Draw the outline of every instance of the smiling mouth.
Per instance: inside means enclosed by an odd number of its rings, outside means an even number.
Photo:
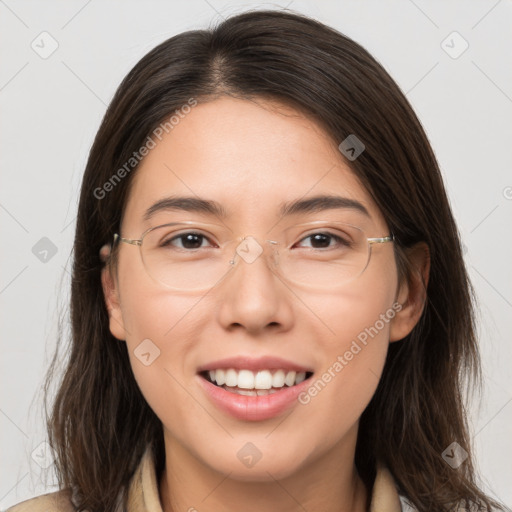
[[[250,396],[264,396],[276,393],[282,390],[295,386],[312,377],[313,372],[300,372],[281,370],[265,370],[254,372],[247,370],[237,370],[230,368],[228,369],[221,369],[199,372],[200,376],[215,386],[220,387],[229,392],[241,395]]]

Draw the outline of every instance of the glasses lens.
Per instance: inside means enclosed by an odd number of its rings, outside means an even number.
[[[360,228],[345,223],[327,222],[296,225],[282,232],[270,242],[271,247],[265,257],[264,248],[254,237],[248,236],[241,242],[224,242],[218,245],[215,241],[214,230],[184,225],[167,225],[154,228],[145,234],[141,248],[143,262],[149,275],[157,281],[172,289],[186,291],[202,291],[213,287],[226,276],[236,265],[251,264],[260,257],[267,258],[267,265],[285,280],[300,286],[314,290],[335,289],[361,274],[367,266],[370,253],[366,235]]]
[[[195,291],[206,290],[212,287],[227,274],[232,267],[224,252],[213,240],[213,234],[204,228],[195,228],[191,226],[177,224],[161,226],[153,229],[145,234],[141,247],[142,259],[147,272],[155,280],[172,289],[187,291]]]
[[[296,226],[287,231],[286,240],[294,240],[291,244],[287,243],[288,249],[279,253],[280,273],[288,280],[302,287],[318,290],[335,289],[360,275],[367,266],[369,259],[369,245],[365,234],[360,228],[344,223],[326,222],[321,226],[311,228],[311,225]],[[309,226],[309,230],[304,231],[305,226]]]

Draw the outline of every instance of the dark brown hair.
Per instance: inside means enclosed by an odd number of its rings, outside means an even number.
[[[55,451],[60,487],[72,489],[80,510],[112,512],[118,497],[123,495],[147,445],[154,445],[159,471],[164,463],[164,448],[161,422],[149,407],[134,380],[125,345],[111,336],[100,276],[104,264],[99,257],[100,249],[120,227],[121,217],[136,166],[99,198],[98,192],[133,155],[162,120],[194,98],[201,103],[225,94],[244,99],[271,98],[307,113],[324,128],[337,145],[352,133],[367,147],[355,161],[347,162],[372,196],[397,240],[394,253],[403,275],[408,275],[407,248],[424,241],[430,249],[431,267],[427,291],[428,299],[419,323],[404,340],[390,344],[384,371],[376,392],[360,420],[355,463],[369,490],[373,484],[377,459],[385,462],[404,495],[420,512],[448,510],[456,504],[479,504],[483,511],[501,507],[478,488],[471,456],[455,471],[443,459],[441,453],[455,440],[470,454],[464,391],[467,383],[480,381],[480,364],[475,336],[472,294],[461,251],[461,245],[437,163],[422,126],[401,90],[378,62],[360,45],[329,27],[307,17],[286,11],[255,11],[231,17],[210,30],[194,30],[171,37],[143,57],[121,83],[105,115],[91,149],[82,184],[74,242],[71,302],[71,342],[66,354],[66,368],[51,409],[47,409],[50,444]],[[57,353],[48,374],[48,384],[56,372]]]

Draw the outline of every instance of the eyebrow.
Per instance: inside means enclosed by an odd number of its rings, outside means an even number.
[[[280,216],[287,216],[299,213],[313,213],[333,209],[352,209],[360,212],[369,217],[371,216],[363,204],[356,200],[334,195],[319,195],[321,196],[316,196],[289,202],[282,205],[279,212]]]
[[[369,217],[371,216],[365,206],[357,200],[331,195],[320,195],[296,200],[285,203],[280,206],[279,215],[283,217],[301,213],[314,213],[334,209],[353,209]],[[224,220],[229,216],[228,212],[219,202],[212,200],[208,200],[197,197],[190,197],[176,196],[162,199],[156,202],[146,210],[143,218],[146,222],[158,212],[163,211],[181,211],[201,213],[216,216]]]

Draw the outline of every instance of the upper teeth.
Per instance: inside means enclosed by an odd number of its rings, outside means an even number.
[[[255,372],[245,369],[241,370],[229,369],[218,369],[209,371],[210,380],[220,386],[225,384],[229,387],[238,387],[244,389],[262,389],[280,388],[285,385],[292,386],[305,380],[305,372],[301,372],[278,370],[272,374],[270,370],[263,370]]]

